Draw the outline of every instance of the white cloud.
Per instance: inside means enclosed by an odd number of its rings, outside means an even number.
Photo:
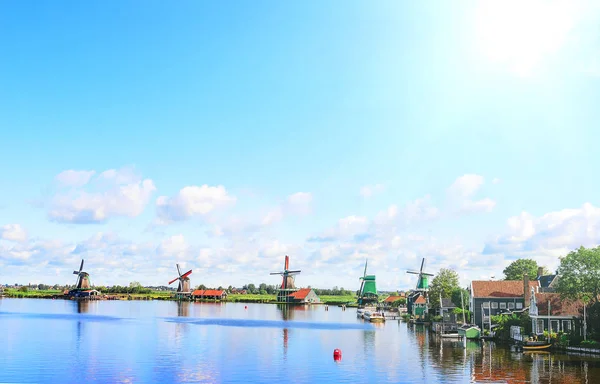
[[[500,179],[496,177],[496,179],[495,177],[492,181],[493,184],[498,184],[502,181]]]
[[[375,195],[384,191],[386,187],[382,184],[375,184],[373,185],[366,185],[360,188],[359,193],[363,198],[369,198]]]
[[[24,242],[27,238],[27,233],[21,225],[17,224],[8,224],[0,227],[0,239],[19,242]]]
[[[581,246],[591,247],[600,244],[600,208],[596,207],[589,203],[585,203],[581,208],[573,209],[565,209],[549,213],[536,217],[524,211],[520,215],[511,217],[507,221],[507,230],[504,235],[496,237],[485,244],[483,254],[490,255],[501,255],[508,261],[523,257],[531,257],[543,264],[553,269],[558,265],[558,256],[564,255],[570,251]]]
[[[59,191],[52,199],[49,205],[48,215],[51,220],[59,222],[76,223],[101,223],[118,216],[133,217],[140,215],[150,200],[151,196],[156,189],[152,179],[131,178],[129,169],[125,169],[122,176],[119,171],[114,170],[106,171],[113,175],[108,183],[91,185],[89,189],[73,188],[67,191]],[[99,176],[104,179],[105,171]],[[84,179],[80,177],[80,182]]]
[[[83,171],[71,170],[67,170],[58,174],[55,178],[57,181],[63,185],[73,187],[81,187],[87,184],[95,173],[95,170]]]
[[[298,192],[288,196],[284,202],[278,206],[270,210],[263,218],[261,223],[264,227],[281,221],[287,216],[295,215],[300,216],[309,215],[312,211],[312,205],[313,197],[311,193],[307,192]]]
[[[236,198],[230,195],[227,191],[224,186],[213,186],[203,185],[201,186],[187,186],[180,190],[177,195],[172,197],[162,196],[157,199],[156,204],[158,218],[165,222],[178,221],[185,220],[197,216],[205,216],[219,208],[235,204]]]

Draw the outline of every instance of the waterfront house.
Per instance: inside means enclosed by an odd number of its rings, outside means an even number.
[[[210,289],[202,290],[198,289],[198,290],[193,291],[192,296],[193,299],[212,300],[224,300],[228,297],[226,291],[222,290],[216,290]]]
[[[424,295],[420,292],[416,292],[408,297],[407,304],[407,312],[412,316],[416,318],[423,318],[427,312],[427,301]]]
[[[556,274],[548,275],[543,275],[543,268],[539,266],[538,270],[537,279],[539,282],[539,292],[555,292],[557,287],[560,276]]]
[[[287,302],[291,303],[304,304],[316,303],[320,303],[320,299],[313,289],[309,288],[302,288],[288,295],[289,300]]]
[[[438,316],[443,316],[443,321],[445,322],[456,323],[456,314],[454,313],[454,309],[458,308],[452,301],[450,298],[442,298],[441,306],[437,310]]]
[[[385,308],[398,307],[399,305],[400,304],[396,303],[402,300],[406,301],[404,296],[388,296],[383,302],[383,304]]]
[[[471,303],[470,307],[473,313],[473,322],[482,328],[489,328],[490,316],[498,315],[502,313],[515,312],[522,312],[530,305],[531,293],[531,288],[534,288],[536,293],[539,287],[539,280],[530,281],[526,274],[523,280],[483,281],[472,281],[470,289],[471,295]]]
[[[579,300],[571,300],[563,298],[557,293],[552,293],[536,292],[532,288],[531,297],[531,302],[529,310],[529,314],[532,322],[532,331],[534,334],[541,335],[546,331],[550,330],[555,333],[562,332],[568,333],[575,330],[576,326],[578,327],[583,314],[583,302]]]

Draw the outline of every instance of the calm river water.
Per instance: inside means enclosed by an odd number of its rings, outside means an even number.
[[[382,325],[367,324],[356,318],[354,308],[343,311],[337,307],[286,307],[262,304],[237,304],[182,303],[161,301],[104,301],[80,303],[60,300],[0,299],[0,382],[27,383],[176,383],[195,382],[218,383],[368,383],[455,383],[484,382],[529,383],[600,383],[600,358],[549,354],[522,354],[488,343],[469,342],[465,347],[459,342],[441,341],[422,328],[409,326],[399,321],[388,321]],[[332,352],[336,347],[342,350],[342,361],[334,362]]]

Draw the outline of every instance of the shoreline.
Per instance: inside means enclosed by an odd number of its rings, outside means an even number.
[[[120,293],[110,294],[103,294],[97,299],[93,299],[93,301],[108,301],[117,300],[128,301],[132,300],[147,301],[151,300],[170,301],[198,302],[221,303],[236,303],[275,304],[310,305],[327,305],[353,307],[357,306],[355,298],[350,296],[325,296],[321,297],[321,301],[317,303],[290,303],[278,302],[275,295],[257,295],[249,294],[245,295],[237,294],[230,294],[228,298],[224,300],[200,299],[181,299],[174,297],[174,292],[151,292],[153,293],[135,294]],[[6,289],[0,297],[1,298],[32,299],[41,299],[72,300],[65,296],[62,291],[47,291],[37,292],[33,291],[25,292],[6,292]]]

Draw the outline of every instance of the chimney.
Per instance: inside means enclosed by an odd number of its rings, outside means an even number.
[[[543,267],[538,267],[537,277],[538,281],[543,274]]]
[[[529,307],[530,303],[530,293],[529,280],[529,276],[526,272],[523,276],[524,296],[524,307]]]

